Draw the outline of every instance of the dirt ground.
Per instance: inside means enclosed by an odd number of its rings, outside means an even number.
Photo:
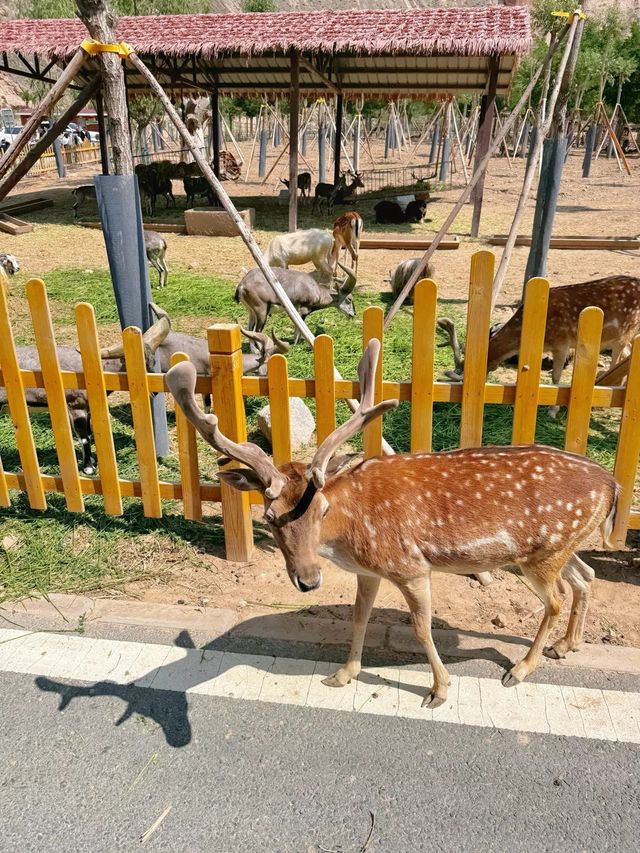
[[[280,555],[263,535],[249,564],[226,563],[221,552],[163,540],[162,549],[153,549],[161,562],[156,580],[125,585],[122,594],[149,601],[246,608],[257,614],[279,608],[299,608],[313,605],[334,607],[336,618],[350,618],[344,605],[353,602],[356,580],[326,563],[322,588],[309,596],[298,593],[289,581]],[[640,233],[637,213],[640,163],[632,160],[633,177],[620,174],[614,161],[597,160],[587,182],[580,177],[581,155],[573,155],[567,164],[554,231],[556,235],[614,236]],[[541,603],[516,576],[499,570],[492,585],[484,588],[468,578],[436,575],[433,582],[434,626],[499,633],[505,628],[492,625],[492,620],[520,635],[533,636],[541,617]],[[629,550],[615,554],[591,552],[586,557],[597,573],[586,631],[587,641],[640,646],[640,558],[637,535],[631,534]],[[107,268],[101,232],[71,226],[67,223],[33,218],[40,223],[32,235],[0,238],[1,250],[17,254],[25,270],[46,279],[46,271],[64,266],[88,269]],[[239,239],[207,239],[167,234],[170,265],[238,280],[242,266],[252,266],[250,255]],[[575,251],[551,250],[547,274],[553,286],[614,274],[638,274],[640,252]],[[504,158],[492,162],[487,182],[481,234],[507,233],[522,181],[523,162],[517,161],[511,170]],[[485,244],[468,238],[471,210],[467,205],[452,230],[462,238],[459,251],[438,252],[434,268],[442,301],[466,301],[471,254]],[[368,251],[361,254],[359,276],[362,287],[383,290],[388,272],[407,253]],[[508,307],[519,298],[528,249],[516,248],[497,316],[508,314]],[[405,604],[394,588],[383,584],[372,619],[380,621],[409,621]],[[58,208],[70,204],[69,188],[87,180],[77,175],[63,183],[40,178],[23,184],[21,190],[55,195]],[[428,208],[429,222],[411,230],[424,235],[437,229],[460,192],[452,188],[438,193],[438,200]],[[138,554],[122,555],[124,559],[138,557],[153,546],[149,537],[143,536],[127,546]],[[263,248],[273,234],[258,217],[256,236]],[[256,195],[259,186],[231,187],[234,195]],[[534,201],[530,201],[521,233],[530,233]],[[308,211],[303,212],[302,225],[310,222]]]

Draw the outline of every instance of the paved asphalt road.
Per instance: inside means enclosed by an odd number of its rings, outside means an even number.
[[[376,821],[368,853],[409,853],[413,851],[637,851],[640,847],[640,745],[588,737],[571,737],[387,715],[384,710],[368,714],[113,684],[103,680],[94,687],[86,680],[56,682],[56,663],[18,673],[0,663],[2,722],[0,729],[0,851],[128,851],[133,850],[315,853],[322,850],[358,853],[368,837],[371,811]],[[170,806],[170,811],[144,845],[139,839]],[[608,689],[629,689],[625,680],[608,679]],[[58,647],[61,672],[70,655]],[[151,655],[159,648],[145,643],[143,651]],[[518,705],[518,692],[504,691]],[[580,673],[572,673],[573,683],[580,683]],[[61,696],[69,704],[59,711]]]

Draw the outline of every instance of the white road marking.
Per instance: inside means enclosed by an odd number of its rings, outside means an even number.
[[[321,680],[338,669],[340,664],[205,650],[180,648],[172,646],[80,637],[73,635],[0,629],[0,671],[76,680],[82,682],[105,681],[155,689],[370,714],[412,718],[430,721],[634,743],[640,743],[640,693],[573,687],[527,682],[506,690],[497,679],[452,676],[448,701],[434,711],[421,708],[421,701],[432,682],[429,672],[393,667],[365,668],[359,678],[343,688],[327,688]]]

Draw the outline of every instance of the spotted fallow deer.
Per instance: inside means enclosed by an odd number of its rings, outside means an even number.
[[[634,337],[640,332],[640,278],[618,275],[582,283],[551,288],[549,295],[544,350],[551,353],[553,361],[552,376],[554,384],[559,384],[568,355],[576,346],[580,313],[585,307],[596,306],[604,312],[601,350],[612,350],[611,366],[617,364],[629,351]],[[519,351],[523,320],[523,305],[520,305],[512,316],[504,324],[492,327],[489,339],[487,371],[491,371]],[[453,323],[447,318],[440,318],[437,323],[447,334],[454,353],[455,372],[449,372],[450,377],[460,381],[464,368],[464,362]]]
[[[617,515],[618,486],[610,474],[588,459],[545,446],[494,447],[372,458],[340,473],[345,459],[333,459],[337,449],[370,422],[398,404],[397,399],[374,404],[374,379],[380,345],[371,341],[359,365],[361,403],[355,414],[322,442],[310,464],[290,463],[277,467],[257,445],[235,443],[219,432],[216,418],[199,410],[194,394],[196,372],[187,361],[172,368],[166,376],[168,386],[184,413],[206,441],[222,454],[221,463],[235,460],[249,467],[219,472],[222,481],[239,490],[259,490],[265,498],[265,520],[284,556],[290,580],[302,593],[318,588],[323,580],[318,556],[324,556],[343,569],[358,574],[352,645],[346,664],[324,682],[329,686],[342,687],[359,674],[365,630],[382,577],[398,587],[408,603],[417,637],[425,649],[434,677],[433,688],[428,688],[423,705],[434,708],[446,701],[449,679],[432,640],[430,577],[432,570],[466,575],[498,566],[517,566],[544,603],[544,616],[532,646],[523,659],[502,677],[505,687],[520,682],[535,669],[543,651],[550,657],[559,658],[578,647],[582,637],[593,570],[577,556],[576,551],[599,525],[607,544]],[[572,587],[573,601],[567,632],[549,648],[544,647],[561,611],[557,585],[561,577]]]
[[[351,255],[353,270],[357,274],[360,241],[364,228],[363,220],[359,213],[352,211],[342,215],[335,220],[333,226],[333,246],[331,254],[331,260],[335,276],[337,272],[337,265],[342,248]]]

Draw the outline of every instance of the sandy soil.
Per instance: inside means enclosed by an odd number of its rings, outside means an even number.
[[[333,607],[337,618],[350,618],[346,605],[353,601],[355,580],[327,564],[324,586],[311,597],[298,594],[289,581],[281,557],[263,537],[250,564],[226,563],[220,550],[162,540],[166,561],[156,580],[128,585],[123,594],[155,602],[180,602],[255,609],[256,613],[285,605],[293,608],[323,605]],[[581,156],[572,156],[568,162],[554,233],[606,236],[634,234],[640,230],[637,214],[639,163],[632,161],[633,178],[621,175],[613,161],[597,160],[590,181],[580,179]],[[465,577],[434,576],[434,625],[499,633],[490,620],[498,617],[513,632],[532,637],[541,617],[539,600],[512,574],[496,571],[494,583],[484,589]],[[630,535],[632,550],[614,554],[590,553],[587,558],[598,574],[586,629],[588,641],[640,645],[640,569],[636,535]],[[27,272],[45,277],[48,270],[65,266],[94,269],[107,266],[101,233],[46,220],[45,212],[33,220],[40,223],[32,235],[0,238],[2,250],[17,254]],[[238,280],[241,267],[251,265],[249,254],[239,239],[192,238],[168,234],[170,265]],[[637,274],[639,252],[569,251],[550,252],[548,276],[554,286],[617,273]],[[492,162],[486,187],[482,234],[507,232],[522,181],[522,161],[510,169],[505,159]],[[452,231],[462,237],[459,251],[437,253],[436,274],[442,301],[466,301],[471,254],[484,244],[468,239],[471,208],[466,206]],[[368,289],[385,290],[384,277],[406,253],[370,251],[361,253],[359,282]],[[519,296],[528,249],[516,249],[497,315],[504,315]],[[406,607],[395,588],[382,586],[373,620],[387,621],[408,620]],[[23,186],[24,190],[55,195],[57,206],[70,206],[69,187],[87,180],[77,175],[61,185],[42,179]],[[428,212],[431,222],[412,229],[414,233],[432,233],[443,220],[460,190],[444,190]],[[144,553],[152,544],[146,535],[128,544],[124,560]],[[273,234],[259,216],[256,236],[263,248]],[[530,202],[521,232],[530,232],[534,201]],[[256,194],[258,185],[242,187],[242,194]],[[310,222],[309,213],[303,212],[303,224]]]

